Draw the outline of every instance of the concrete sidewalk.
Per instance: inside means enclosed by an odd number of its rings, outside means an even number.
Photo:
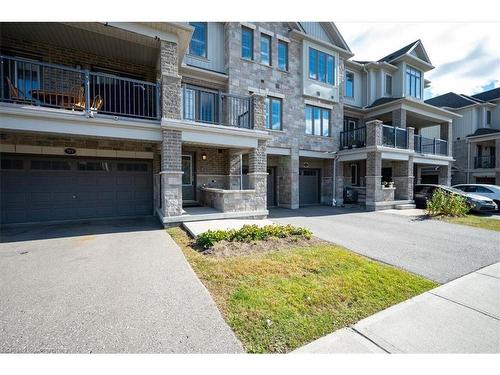
[[[465,276],[366,318],[351,327],[342,329],[319,339],[298,349],[293,353],[469,353],[500,353],[500,262]]]

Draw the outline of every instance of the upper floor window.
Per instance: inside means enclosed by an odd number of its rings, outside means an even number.
[[[421,82],[422,76],[421,72],[411,67],[407,66],[406,71],[406,95],[421,99],[422,94],[421,93]]]
[[[282,100],[278,98],[269,97],[265,99],[266,113],[265,121],[266,125],[266,128],[274,130],[282,130]]]
[[[487,125],[491,125],[491,112],[492,111],[488,110],[486,112],[486,123]]]
[[[333,85],[335,81],[334,76],[334,58],[333,56],[310,47],[309,50],[309,78],[323,82]]]
[[[280,40],[278,42],[278,68],[285,71],[288,71],[288,43],[284,41]]]
[[[241,30],[241,39],[242,43],[241,50],[241,57],[245,59],[252,60],[253,60],[253,30],[247,27],[243,26]]]
[[[392,76],[388,74],[386,74],[385,77],[385,94],[389,96],[392,96]]]
[[[306,105],[305,113],[306,121],[306,134],[313,135],[325,136],[326,137],[330,136],[330,110],[314,106]]]
[[[271,41],[272,39],[270,35],[265,34],[261,34],[260,45],[260,55],[261,63],[270,66],[271,64],[272,55],[271,50]]]
[[[207,57],[207,22],[190,22],[190,25],[194,27],[194,30],[189,47],[189,54],[202,57]]]
[[[346,72],[345,89],[345,96],[350,98],[354,98],[354,73],[350,72]]]

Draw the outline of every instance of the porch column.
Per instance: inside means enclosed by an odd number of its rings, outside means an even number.
[[[278,173],[278,206],[293,209],[299,208],[299,152],[298,147],[290,148],[290,156],[279,156]]]
[[[229,152],[229,190],[238,190],[242,189],[242,153],[240,150],[230,149]]]
[[[373,146],[382,145],[382,131],[383,133],[382,126],[383,122],[379,120],[373,120],[366,122],[366,139],[367,147],[369,146]]]
[[[408,150],[414,150],[414,137],[415,129],[412,127],[407,127],[408,145]]]
[[[410,156],[408,161],[398,161],[394,163],[395,166],[393,171],[394,175],[393,178],[395,189],[395,200],[413,200],[413,188],[414,184],[413,167],[413,156]]]
[[[257,211],[267,210],[267,157],[266,148],[267,141],[258,141],[258,146],[249,153],[249,171],[248,175],[249,181],[249,188],[255,190],[255,207],[251,207]]]
[[[447,121],[449,122],[441,123],[440,126],[440,139],[446,140],[447,142],[447,154],[448,156],[452,156],[453,139],[452,138],[452,121]]]
[[[336,185],[335,183],[336,206],[340,206],[344,204],[343,196],[344,190],[344,162],[337,160],[335,164],[335,179]]]
[[[369,152],[367,156],[366,163],[366,204],[367,208],[375,209],[375,203],[383,200],[383,194],[381,185],[382,179],[381,173],[382,165],[382,158],[380,152]]]
[[[415,178],[416,184],[421,184],[421,166],[417,164],[415,166],[415,171],[416,173]]]
[[[450,186],[451,184],[451,163],[447,164],[449,165],[443,165],[439,166],[439,184],[442,185]]]
[[[394,127],[405,128],[406,128],[406,110],[404,109],[399,109],[392,111],[392,124]]]
[[[322,174],[321,183],[321,203],[327,205],[332,205],[333,195],[333,172],[334,164],[333,159],[324,159],[323,162]]]

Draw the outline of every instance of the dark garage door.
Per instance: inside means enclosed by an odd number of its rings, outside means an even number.
[[[152,167],[150,161],[67,158],[56,158],[10,155],[2,155],[0,176],[1,186],[1,215],[2,223],[13,223],[83,219],[128,216],[152,215]]]
[[[300,205],[304,205],[319,204],[320,200],[319,193],[319,183],[320,171],[317,169],[299,169],[299,201]]]

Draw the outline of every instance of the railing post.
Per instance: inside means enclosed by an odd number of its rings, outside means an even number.
[[[161,99],[160,101],[161,95],[161,85],[158,81],[156,84],[156,95],[155,99],[156,103],[156,117],[159,121],[161,118]],[[184,103],[181,104],[184,105]]]
[[[433,155],[437,154],[436,153],[436,138],[434,138],[433,141]]]
[[[4,73],[4,61],[2,56],[0,59],[0,70],[1,84],[0,82],[1,97],[2,101],[4,98],[4,84],[5,80]]]
[[[222,123],[222,94],[221,90],[218,90],[218,122],[220,126]]]
[[[90,71],[87,69],[85,69],[84,74],[85,76],[84,81],[84,85],[85,105],[85,110],[89,115],[90,111]]]

